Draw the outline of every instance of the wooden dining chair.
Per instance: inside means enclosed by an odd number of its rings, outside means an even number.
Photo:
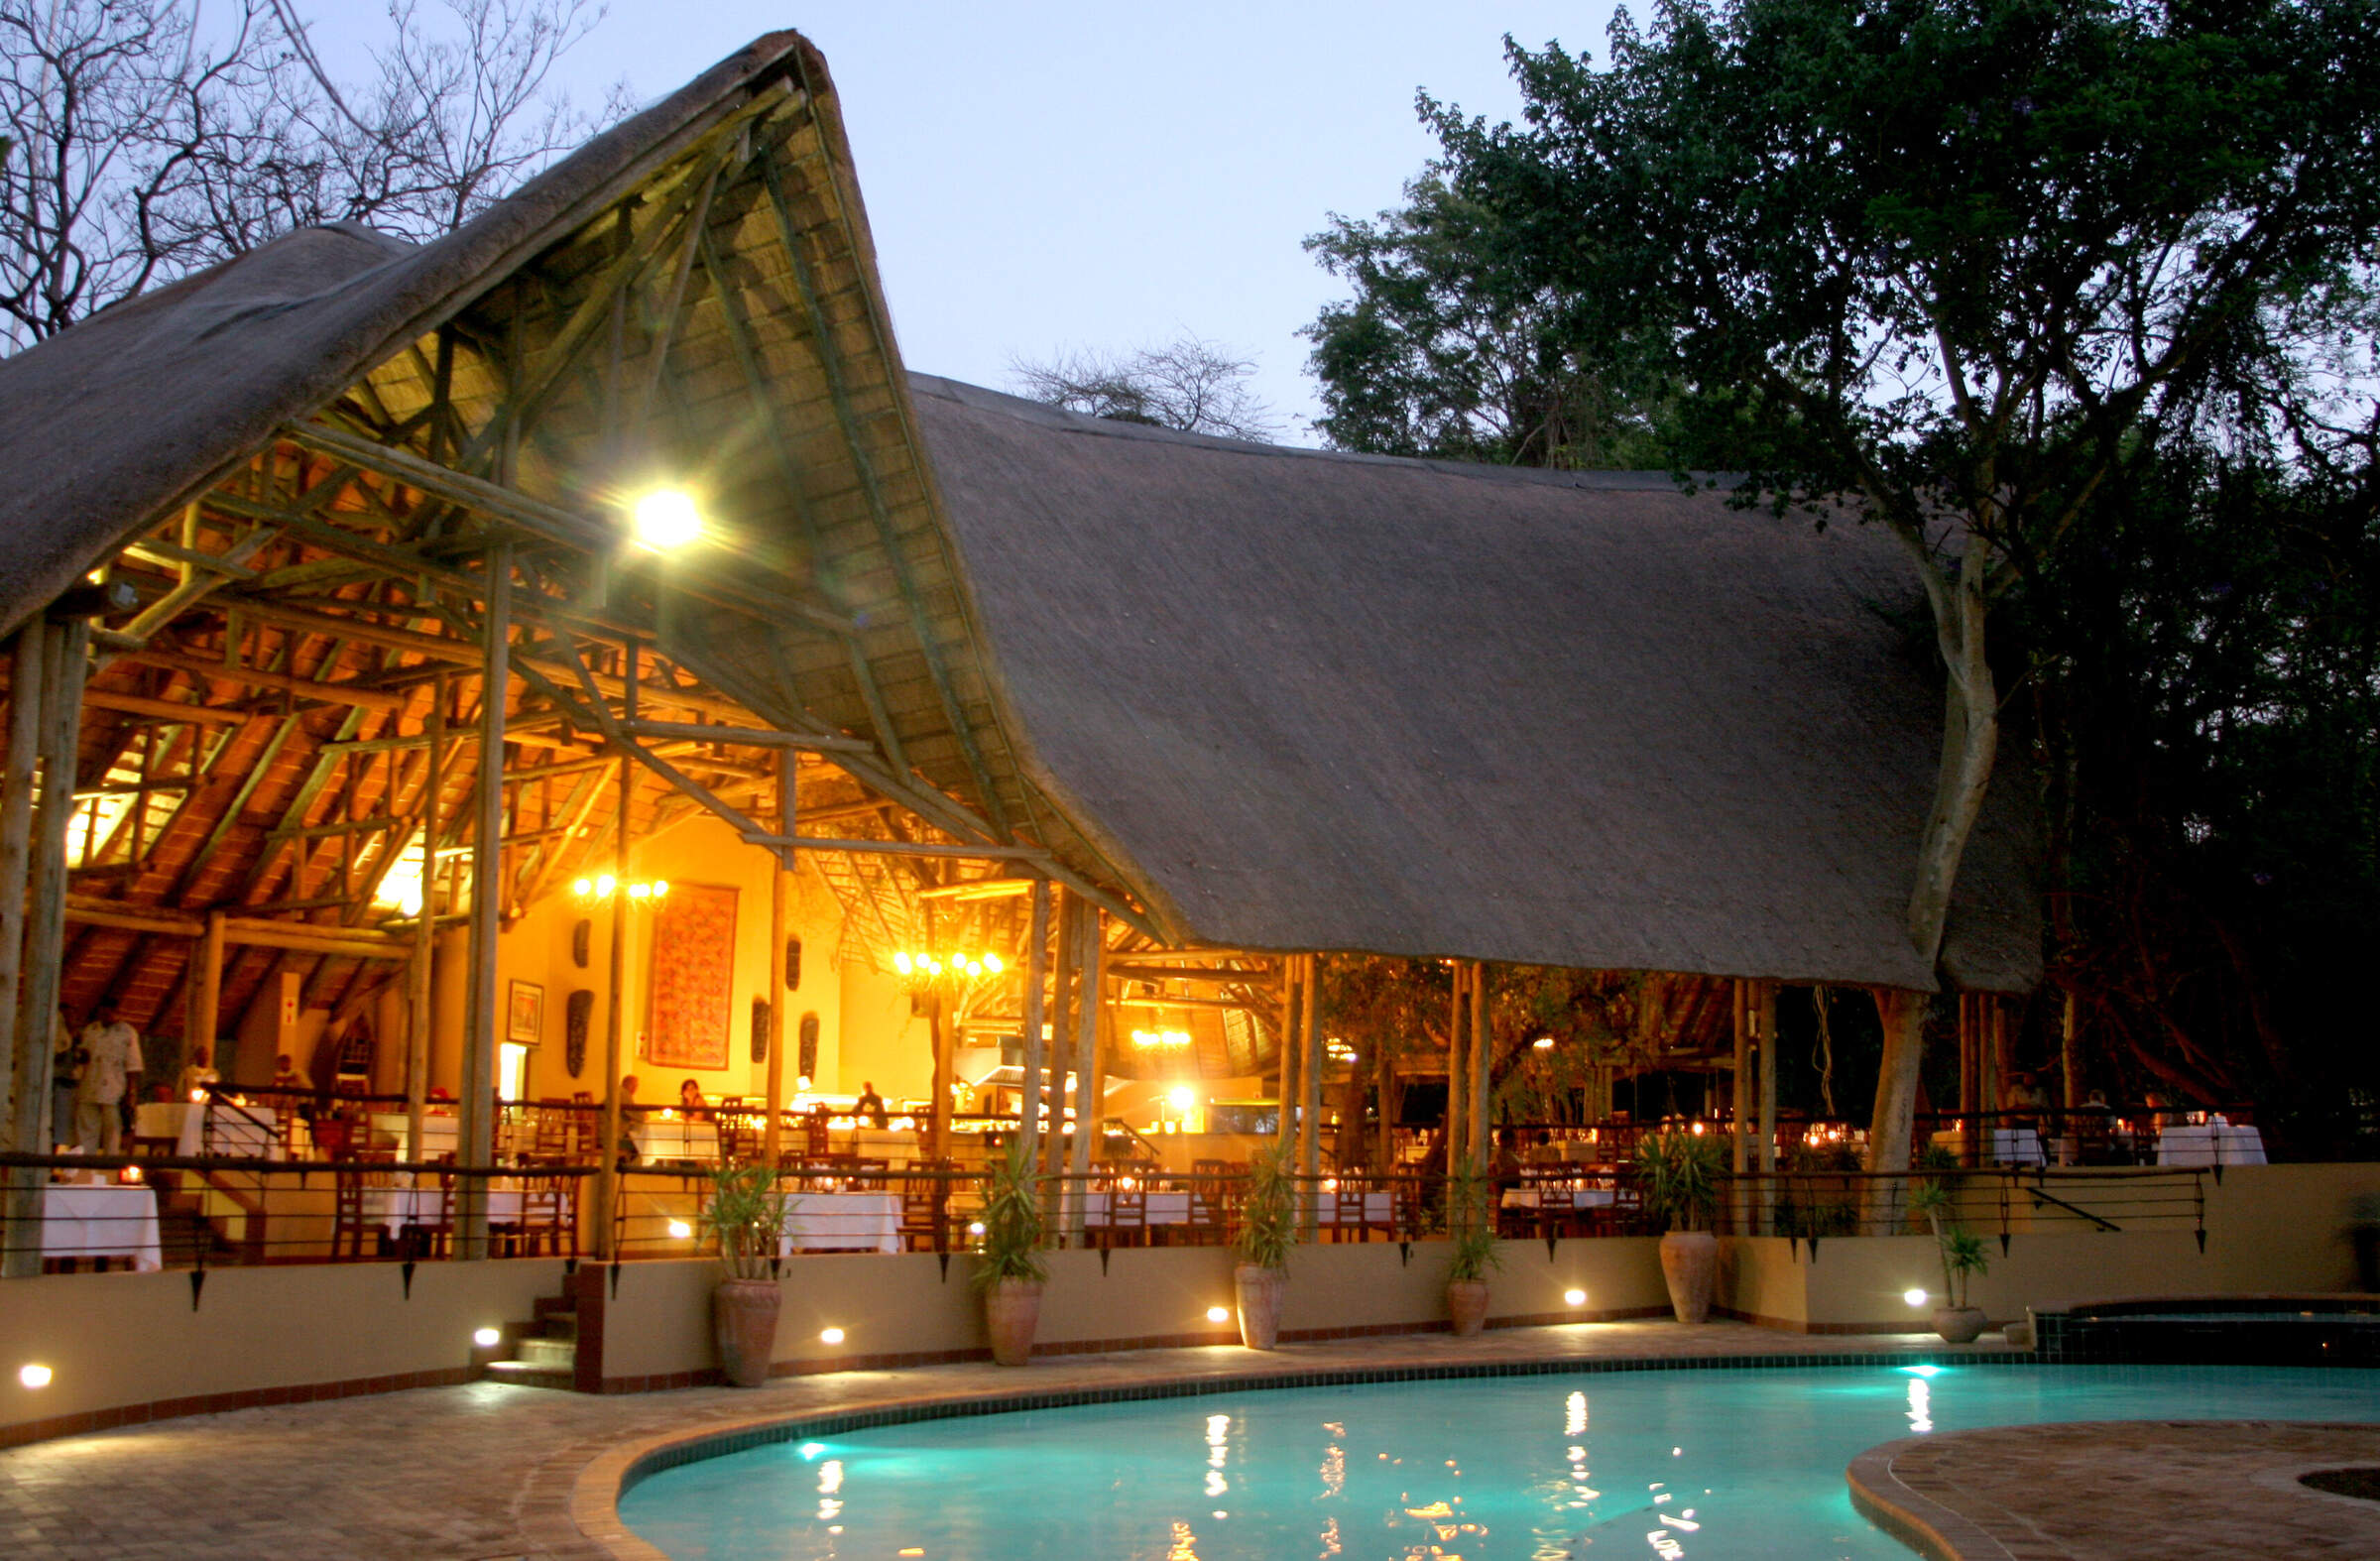
[[[951,1192],[950,1175],[956,1171],[955,1161],[945,1158],[915,1160],[902,1183],[902,1208],[900,1234],[904,1249],[911,1252],[943,1252],[949,1250],[949,1208]]]
[[[1369,1196],[1375,1189],[1370,1179],[1360,1174],[1341,1173],[1334,1178],[1329,1207],[1331,1240],[1335,1242],[1368,1242],[1369,1235]]]
[[[1096,1184],[1104,1199],[1106,1220],[1102,1229],[1104,1245],[1145,1245],[1147,1240],[1146,1197],[1148,1176],[1138,1166],[1127,1166],[1100,1178]]]

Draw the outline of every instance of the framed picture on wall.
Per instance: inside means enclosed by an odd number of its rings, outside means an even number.
[[[534,1045],[538,1043],[541,1037],[544,992],[542,985],[520,980],[510,982],[506,1037],[510,1042]]]

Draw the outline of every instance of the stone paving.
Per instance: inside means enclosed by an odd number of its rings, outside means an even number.
[[[1108,1387],[1136,1381],[1506,1361],[1788,1357],[1946,1349],[1931,1337],[1847,1339],[1800,1336],[1732,1324],[1626,1322],[1494,1330],[1473,1341],[1426,1334],[1288,1345],[1267,1356],[1228,1347],[1045,1358],[1023,1372],[976,1364],[785,1378],[751,1392],[720,1388],[601,1397],[488,1382],[194,1417],[36,1444],[0,1453],[0,1556],[73,1556],[78,1561],[249,1561],[267,1557],[441,1561],[609,1561],[621,1552],[581,1531],[569,1512],[580,1471],[626,1442],[757,1417],[785,1418],[928,1396],[968,1397]]]
[[[1851,1479],[1869,1515],[1914,1541],[1918,1529],[1929,1553],[1957,1561],[2185,1561],[2257,1556],[2380,1557],[2380,1502],[2312,1491],[2296,1483],[2299,1475],[2316,1469],[2380,1466],[2380,1426],[2241,1421],[2121,1421],[2001,1427],[1904,1439],[1872,1450],[1852,1465]]]

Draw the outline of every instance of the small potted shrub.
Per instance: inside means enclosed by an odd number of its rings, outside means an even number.
[[[972,1280],[984,1297],[986,1324],[996,1363],[1020,1368],[1029,1363],[1047,1269],[1040,1254],[1043,1229],[1035,1170],[1020,1138],[1011,1141],[1005,1157],[992,1167],[981,1217],[984,1228]]]
[[[1910,1197],[1911,1212],[1925,1219],[1934,1237],[1945,1279],[1944,1304],[1933,1311],[1934,1330],[1948,1343],[1963,1344],[1974,1342],[1988,1321],[1982,1309],[1968,1304],[1968,1278],[1988,1269],[1983,1239],[1949,1222],[1955,1204],[1949,1187],[1941,1179],[1918,1182]]]
[[[1717,1239],[1711,1228],[1722,1199],[1722,1184],[1727,1173],[1727,1147],[1721,1136],[1673,1129],[1641,1140],[1636,1157],[1646,1211],[1667,1228],[1660,1245],[1661,1264],[1675,1315],[1681,1323],[1698,1324],[1707,1320],[1713,1298],[1717,1267]]]
[[[1447,1277],[1448,1307],[1456,1336],[1473,1337],[1483,1330],[1489,1306],[1488,1272],[1501,1266],[1488,1206],[1488,1182],[1476,1175],[1466,1175],[1451,1183],[1449,1205],[1450,1259]]]
[[[765,1165],[723,1166],[713,1173],[709,1197],[699,1217],[701,1230],[714,1245],[726,1275],[714,1289],[713,1303],[715,1343],[722,1373],[733,1386],[758,1387],[769,1380],[781,1298],[775,1274],[787,1197],[774,1189],[774,1170]]]
[[[1241,1224],[1233,1244],[1236,1256],[1235,1280],[1240,1328],[1245,1347],[1269,1351],[1276,1346],[1288,1256],[1297,1239],[1297,1197],[1287,1149],[1278,1143],[1261,1149],[1251,1158]]]

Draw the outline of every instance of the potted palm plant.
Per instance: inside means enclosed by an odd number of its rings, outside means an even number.
[[[983,1231],[972,1280],[984,1297],[986,1324],[997,1364],[1020,1368],[1029,1363],[1047,1269],[1040,1254],[1043,1230],[1035,1169],[1020,1137],[1011,1141],[1005,1156],[992,1167],[981,1217]]]
[[[1449,1216],[1450,1254],[1447,1289],[1448,1305],[1455,1335],[1469,1338],[1483,1331],[1489,1303],[1488,1271],[1501,1266],[1488,1207],[1488,1187],[1485,1179],[1475,1174],[1460,1177],[1450,1185]]]
[[[1296,1190],[1286,1147],[1277,1143],[1261,1149],[1251,1158],[1241,1224],[1233,1244],[1238,1261],[1235,1277],[1240,1327],[1245,1347],[1271,1351],[1276,1345],[1288,1254],[1297,1241]]]
[[[1722,1198],[1722,1184],[1727,1173],[1727,1149],[1720,1136],[1673,1129],[1642,1140],[1636,1157],[1646,1211],[1667,1228],[1660,1245],[1661,1262],[1674,1313],[1681,1323],[1699,1324],[1707,1320],[1714,1293],[1717,1265],[1717,1239],[1711,1227]]]
[[[1968,1278],[1987,1270],[1987,1258],[1982,1238],[1958,1227],[1951,1218],[1955,1206],[1952,1192],[1944,1180],[1931,1179],[1918,1182],[1910,1197],[1910,1212],[1925,1218],[1934,1238],[1945,1277],[1944,1304],[1933,1311],[1932,1320],[1937,1334],[1948,1343],[1968,1344],[1979,1336],[1988,1322],[1983,1309],[1968,1304]]]
[[[726,1275],[714,1290],[713,1304],[715,1340],[721,1371],[732,1385],[756,1388],[769,1380],[781,1297],[775,1275],[787,1197],[774,1189],[774,1169],[766,1165],[723,1166],[713,1173],[708,1199],[699,1216],[700,1228],[717,1252]]]

